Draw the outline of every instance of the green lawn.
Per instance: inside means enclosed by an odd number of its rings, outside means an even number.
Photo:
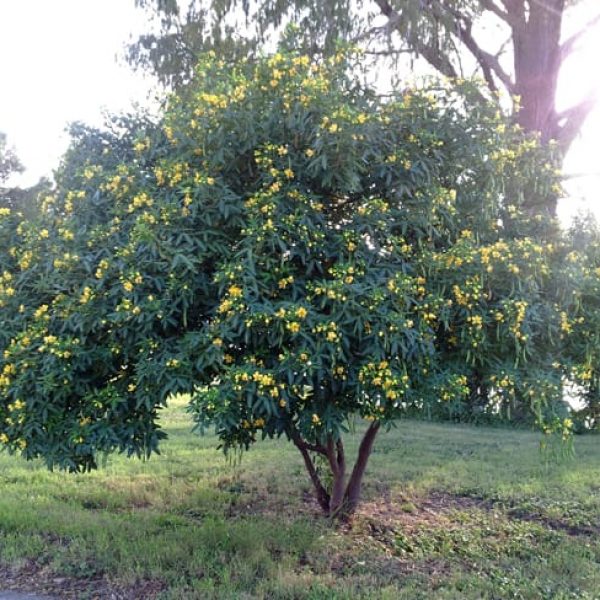
[[[337,526],[318,516],[298,452],[286,442],[260,442],[235,465],[226,461],[211,436],[199,437],[190,433],[190,422],[180,401],[164,414],[164,426],[170,435],[161,455],[144,462],[112,456],[102,470],[90,475],[51,474],[42,467],[0,454],[0,588],[13,587],[47,590],[62,598],[183,598],[261,598],[314,599],[369,598],[600,598],[600,445],[594,436],[576,438],[576,458],[547,466],[538,450],[539,434],[518,431],[406,421],[379,437],[367,474],[364,503],[351,528]]]

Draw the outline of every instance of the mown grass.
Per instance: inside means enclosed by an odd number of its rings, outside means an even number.
[[[162,418],[169,437],[161,455],[144,462],[112,456],[102,470],[88,475],[51,474],[42,467],[0,454],[0,590],[8,582],[53,591],[61,597],[109,597],[110,592],[126,598],[270,598],[293,599],[403,598],[600,598],[600,445],[596,436],[577,438],[575,459],[548,464],[538,452],[539,434],[520,431],[406,421],[378,439],[368,472],[363,505],[351,527],[335,525],[318,516],[298,452],[284,441],[258,443],[238,464],[231,464],[215,449],[216,439],[190,434],[190,423],[181,401],[175,401]]]

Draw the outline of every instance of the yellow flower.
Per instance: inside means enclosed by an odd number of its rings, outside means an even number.
[[[307,316],[308,312],[305,307],[299,307],[296,311],[296,313],[295,313],[298,318],[303,319]]]
[[[41,305],[34,313],[34,318],[39,318],[43,315],[48,311],[48,305],[44,304],[45,305]]]
[[[319,416],[317,414],[313,414],[312,417],[312,422],[315,426],[316,425],[320,424],[321,421]]]
[[[92,296],[92,291],[90,287],[86,286],[83,290],[83,291],[80,297],[79,301],[82,305],[88,303]]]
[[[123,284],[123,288],[128,292],[132,292],[134,288],[133,283],[129,281],[125,281]]]
[[[305,152],[306,156],[310,158],[314,156],[315,152],[312,148],[308,148]]]
[[[231,285],[228,291],[230,296],[234,298],[242,297],[243,289],[235,285]]]
[[[215,338],[213,341],[213,345],[219,347],[223,345],[223,340],[220,338]]]

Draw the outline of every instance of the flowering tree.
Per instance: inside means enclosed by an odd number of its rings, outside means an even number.
[[[528,406],[543,420],[558,400],[554,388],[538,392],[531,374],[550,372],[551,329],[558,326],[558,313],[545,299],[551,252],[535,240],[550,235],[552,224],[520,214],[526,191],[544,196],[555,182],[552,169],[540,159],[541,149],[523,140],[465,88],[459,93],[435,87],[382,100],[347,77],[347,59],[341,55],[317,64],[302,56],[277,54],[253,64],[243,62],[228,72],[212,56],[198,66],[195,85],[171,100],[159,126],[140,119],[122,123],[112,134],[81,129],[60,173],[56,192],[43,199],[41,223],[15,223],[4,213],[5,283],[0,295],[11,321],[3,342],[0,417],[0,441],[29,458],[43,456],[49,464],[78,470],[95,467],[97,452],[117,450],[143,455],[155,451],[162,436],[157,415],[173,393],[191,393],[190,409],[200,429],[213,423],[224,448],[247,448],[259,438],[285,436],[299,449],[323,510],[330,515],[346,516],[356,508],[368,459],[378,431],[411,411],[430,412],[466,396],[468,378],[479,372],[493,389],[495,406]],[[346,456],[342,435],[357,418],[367,422],[354,466]],[[323,457],[333,480],[328,488],[319,477],[314,455]]]

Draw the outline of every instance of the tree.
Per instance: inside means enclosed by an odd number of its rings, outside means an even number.
[[[9,178],[13,175],[23,171],[23,166],[12,149],[7,146],[6,137],[4,133],[0,132],[0,186],[4,185]],[[4,187],[0,187],[0,204],[4,206],[11,204],[10,194],[10,190]]]
[[[37,207],[37,199],[38,195],[50,189],[50,182],[46,179],[42,179],[36,184],[28,188],[12,187],[4,187],[9,178],[13,175],[23,172],[24,168],[20,161],[12,149],[7,147],[5,134],[0,133],[0,207],[9,208],[14,212],[28,218],[33,218]]]
[[[133,65],[149,68],[164,83],[178,86],[190,79],[198,52],[212,48],[222,55],[253,53],[266,41],[273,38],[285,23],[297,24],[293,42],[309,52],[334,53],[338,40],[344,40],[360,44],[375,56],[395,59],[407,52],[422,58],[441,75],[454,79],[469,76],[473,69],[483,78],[490,94],[502,93],[511,103],[514,121],[525,130],[539,135],[543,143],[556,141],[562,154],[566,153],[596,102],[594,93],[582,99],[579,103],[559,112],[556,108],[557,85],[562,66],[577,49],[579,44],[600,22],[600,12],[596,12],[582,30],[562,40],[563,23],[570,3],[565,0],[333,0],[326,2],[298,2],[283,3],[273,0],[216,2],[198,0],[187,3],[137,0],[137,4],[161,16],[159,33],[145,36],[129,47],[128,61]],[[534,213],[543,210],[556,214],[556,197],[548,196],[544,206],[531,207]]]
[[[577,426],[579,431],[589,429],[600,430],[600,372],[598,368],[600,356],[600,230],[592,214],[576,218],[568,235],[563,268],[560,272],[559,286],[563,291],[560,338],[564,348],[562,366],[565,378],[575,386],[570,392],[579,407],[575,412]]]
[[[492,105],[481,104],[471,88],[410,90],[383,100],[348,76],[350,65],[342,54],[320,63],[297,54],[278,54],[253,63],[243,62],[230,69],[209,56],[185,94],[173,98],[159,124],[127,118],[112,133],[81,128],[57,176],[58,188],[44,199],[38,223],[18,222],[10,211],[1,212],[3,332],[1,363],[0,441],[28,458],[43,457],[49,465],[80,471],[96,467],[98,453],[116,450],[144,456],[156,450],[162,437],[157,416],[172,394],[191,393],[190,409],[199,429],[214,424],[224,449],[248,448],[260,437],[286,437],[299,449],[324,512],[347,517],[356,507],[365,470],[377,433],[411,412],[427,413],[465,396],[467,377],[484,355],[497,406],[525,404],[545,424],[560,416],[560,396],[549,355],[560,316],[546,295],[550,256],[536,240],[547,238],[554,225],[541,217],[530,220],[521,209],[535,184],[541,195],[557,181],[542,149],[506,124]],[[342,435],[356,422],[364,432],[354,467],[349,466]],[[322,457],[333,481],[330,487],[320,478],[314,456]],[[509,176],[512,205],[504,202]],[[569,423],[559,418],[555,425],[568,432]],[[540,390],[537,372],[547,380]]]

